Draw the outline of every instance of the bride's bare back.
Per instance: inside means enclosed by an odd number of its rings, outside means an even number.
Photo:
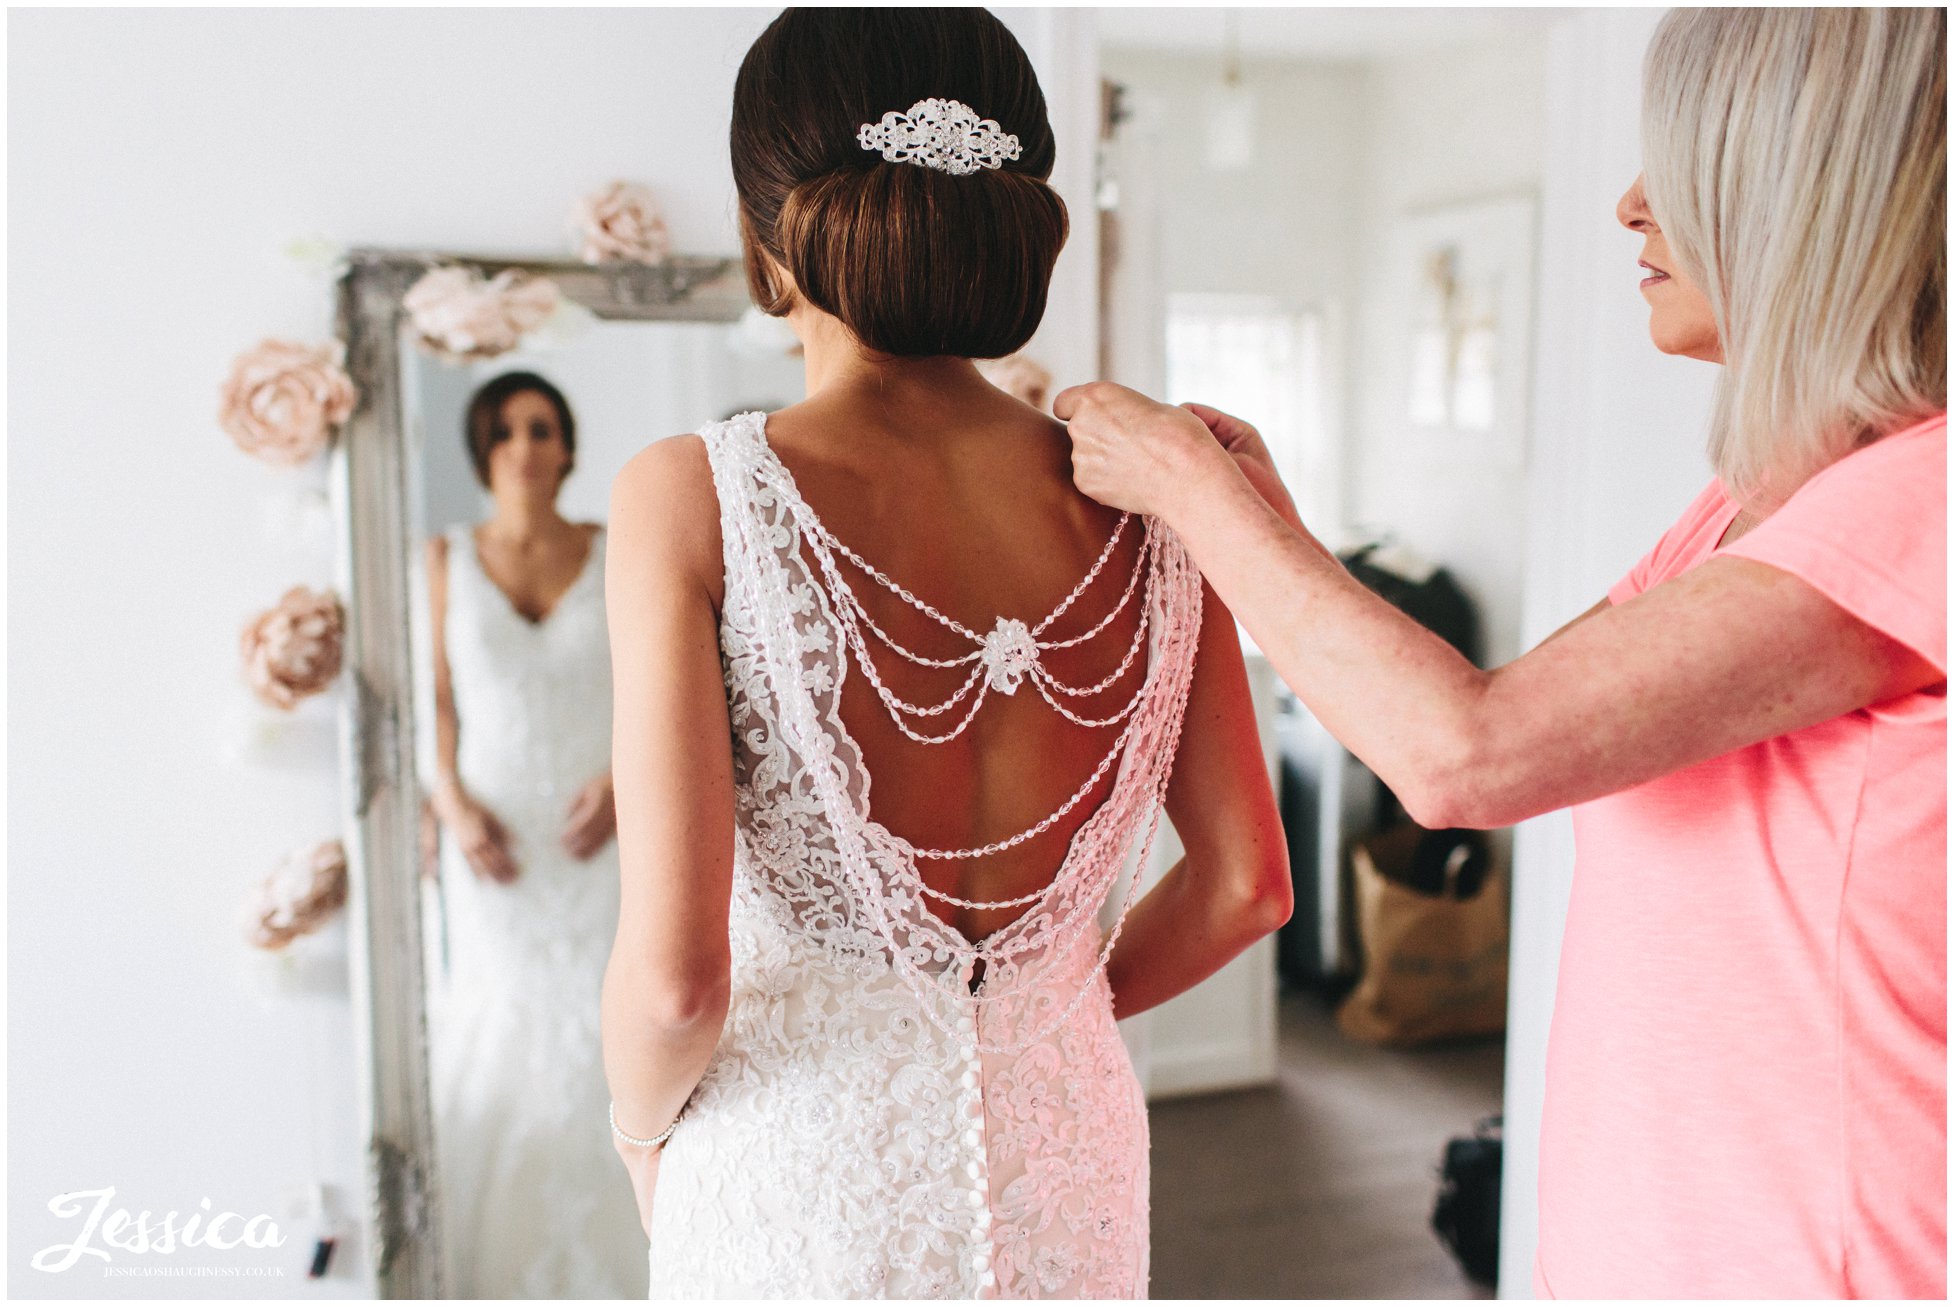
[[[906,396],[898,411],[851,396],[815,398],[769,417],[767,440],[828,532],[918,598],[974,631],[989,632],[1000,617],[1038,623],[1083,580],[1104,551],[1122,516],[1075,491],[1061,426],[964,371],[947,371],[941,390]],[[922,744],[904,735],[852,657],[840,712],[872,775],[873,818],[919,848],[967,848],[1005,839],[1050,816],[1084,783],[1119,738],[1120,726],[1081,727],[1054,710],[1026,678],[1011,695],[993,690],[962,733],[944,743]],[[1043,834],[985,858],[925,861],[921,873],[932,888],[962,898],[993,901],[1026,895],[1051,881],[1073,835],[1112,788],[1117,759],[1080,803]],[[972,646],[844,560],[842,575],[878,627],[913,652],[941,660],[968,655]],[[1094,686],[1117,672],[1138,631],[1143,606],[1130,601],[1098,635],[1076,647],[1043,650],[1044,668],[1071,686]],[[1058,642],[1088,632],[1115,607],[1140,558],[1144,534],[1137,519],[1129,524],[1097,577],[1042,637]],[[873,640],[876,671],[896,698],[931,706],[952,696],[971,669],[914,665]],[[1092,720],[1110,716],[1134,697],[1146,677],[1145,649],[1098,695],[1065,701],[1075,714]],[[966,909],[934,901],[931,907],[969,939],[988,935],[1027,909]],[[940,716],[907,719],[918,733],[943,736],[962,718],[967,700]]]

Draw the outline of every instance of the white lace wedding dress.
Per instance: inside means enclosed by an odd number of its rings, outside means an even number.
[[[459,726],[457,763],[462,782],[511,832],[519,875],[506,885],[481,878],[444,836],[441,869],[448,966],[430,985],[429,1036],[446,1293],[460,1298],[640,1298],[645,1292],[644,1240],[630,1183],[609,1139],[598,1021],[602,974],[616,933],[620,864],[615,840],[586,862],[569,856],[559,839],[575,791],[610,767],[611,681],[603,580],[606,532],[597,532],[583,570],[540,624],[522,617],[482,569],[468,526],[447,530],[446,650]]]
[[[1144,1098],[1113,1019],[1098,912],[1138,844],[1150,842],[1184,712],[1200,623],[1201,581],[1176,538],[1161,524],[1145,523],[1147,680],[1113,745],[1115,788],[1075,836],[1052,885],[1018,921],[973,946],[927,909],[917,858],[965,855],[917,849],[868,817],[870,777],[837,712],[842,691],[868,690],[849,655],[866,612],[839,600],[836,552],[854,557],[820,525],[766,442],[763,414],[747,414],[703,428],[719,502],[726,563],[721,643],[736,755],[737,809],[731,928],[733,994],[723,1039],[662,1158],[652,1213],[651,1297],[1145,1297],[1148,1274],[1148,1136]],[[968,662],[982,696],[1034,682],[1054,704],[1025,627],[1003,621]]]

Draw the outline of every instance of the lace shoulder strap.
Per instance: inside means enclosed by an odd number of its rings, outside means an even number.
[[[721,642],[735,727],[763,728],[774,755],[755,762],[752,799],[763,806],[775,796],[776,783],[819,758],[822,772],[840,770],[835,787],[824,787],[817,801],[844,813],[847,787],[867,785],[859,753],[839,725],[838,694],[847,672],[846,653],[834,637],[833,623],[801,554],[801,525],[794,500],[770,477],[763,413],[750,412],[701,427],[719,507],[724,567]],[[801,774],[791,785],[805,798],[814,798]]]
[[[755,434],[750,430],[747,413],[706,425],[698,430],[705,444],[717,503],[721,531],[725,589],[724,605],[727,610],[750,606],[755,583],[756,540],[766,537],[771,530],[760,521],[762,506],[754,502],[760,487],[756,479],[757,451]]]

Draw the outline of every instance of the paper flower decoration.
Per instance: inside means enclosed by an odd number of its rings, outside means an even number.
[[[348,863],[342,842],[333,840],[296,852],[284,859],[259,887],[248,907],[245,923],[246,939],[258,948],[280,950],[300,936],[314,932],[345,904],[348,896]]]
[[[245,679],[256,696],[270,706],[290,710],[300,699],[324,690],[338,675],[343,658],[344,614],[338,598],[330,592],[315,592],[300,585],[286,592],[278,604],[249,623],[241,634],[241,652]]]
[[[650,190],[642,184],[618,180],[580,199],[573,207],[569,218],[578,255],[585,263],[634,262],[651,265],[662,263],[670,251],[670,241],[666,225]]]
[[[471,268],[447,266],[434,268],[422,276],[404,297],[403,305],[423,345],[441,357],[456,362],[490,358],[516,348],[524,334],[548,321],[558,310],[562,295],[554,281],[509,268],[488,280]]]
[[[237,358],[220,392],[219,423],[241,450],[276,466],[295,467],[307,462],[329,443],[332,431],[352,414],[357,391],[342,367],[344,352],[339,341],[317,347],[269,338]]]

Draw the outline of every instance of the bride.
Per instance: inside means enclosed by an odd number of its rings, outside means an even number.
[[[733,93],[732,156],[751,292],[805,343],[809,398],[775,414],[747,413],[640,451],[614,483],[606,587],[614,676],[614,772],[622,880],[619,926],[603,987],[602,1030],[613,1136],[638,1194],[654,1297],[1140,1297],[1148,1284],[1148,1140],[1144,1098],[1114,1023],[1189,989],[1287,918],[1288,870],[1233,623],[1161,523],[1104,509],[1074,490],[1062,427],[983,381],[971,360],[1013,353],[1037,328],[1067,217],[1047,180],[1055,151],[1041,91],[1019,44],[986,10],[786,10],[747,52]],[[1163,801],[1188,855],[1134,903],[1132,868],[1150,845]]]
[[[604,529],[562,517],[558,502],[576,461],[576,422],[567,398],[546,377],[518,370],[486,382],[469,402],[464,430],[471,464],[494,509],[481,524],[457,523],[427,541],[436,768],[432,802],[442,829],[439,882],[445,965],[434,974],[428,1015],[433,1123],[442,1193],[444,1280],[460,1298],[610,1298],[642,1292],[645,1271],[627,1183],[612,1170],[604,1131],[587,1128],[604,1099],[596,1005],[620,893],[610,763],[609,652],[603,601]]]

